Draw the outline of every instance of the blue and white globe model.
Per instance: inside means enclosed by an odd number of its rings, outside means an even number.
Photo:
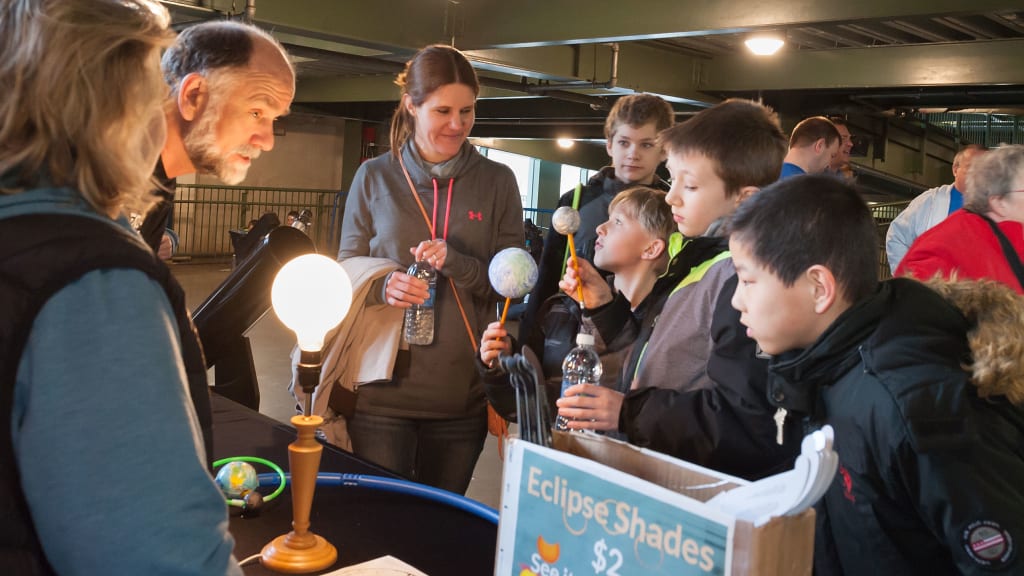
[[[215,480],[223,493],[229,498],[240,498],[259,487],[259,480],[255,469],[250,463],[239,461],[234,461],[226,464],[218,471]]]
[[[488,271],[489,279],[492,286],[498,293],[505,297],[514,299],[523,297],[531,291],[537,281],[538,275],[538,269],[535,261],[529,253],[520,248],[510,247],[498,252],[491,260]]]

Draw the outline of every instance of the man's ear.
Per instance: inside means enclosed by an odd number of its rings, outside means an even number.
[[[836,302],[839,288],[835,278],[831,271],[823,265],[813,265],[804,273],[809,283],[809,288],[813,294],[814,309],[817,314],[823,314],[829,311]]]
[[[734,206],[739,206],[743,202],[752,196],[752,195],[760,190],[760,188],[756,186],[746,186],[741,188],[735,196],[734,201]]]
[[[815,154],[820,154],[828,148],[828,144],[824,138],[820,138],[814,142],[814,149]]]
[[[666,240],[659,238],[657,238],[648,243],[648,244],[641,253],[641,258],[645,260],[655,260],[665,253],[667,247]]]
[[[180,82],[178,91],[177,104],[178,110],[183,120],[190,122],[194,121],[206,106],[209,100],[209,84],[205,77],[197,73],[189,73]]]

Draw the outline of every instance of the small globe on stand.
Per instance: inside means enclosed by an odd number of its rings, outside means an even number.
[[[255,491],[259,485],[258,475],[254,467],[249,463],[240,461],[235,461],[226,463],[218,472],[215,481],[227,498],[242,498],[248,493]]]

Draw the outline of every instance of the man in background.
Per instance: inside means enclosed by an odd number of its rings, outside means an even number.
[[[894,272],[916,238],[932,227],[941,222],[950,214],[963,206],[963,193],[967,188],[967,175],[973,160],[987,150],[982,146],[971,144],[961,149],[954,158],[952,168],[955,183],[944,185],[924,191],[918,196],[890,223],[886,237],[886,251],[890,269]]]
[[[835,125],[827,118],[820,116],[816,116],[805,119],[796,125],[792,131],[789,144],[789,150],[784,160],[780,180],[800,174],[814,174],[824,172],[829,168],[834,156],[838,154],[841,144],[841,136]]]
[[[835,175],[848,182],[852,181],[854,176],[850,163],[850,158],[853,145],[852,135],[844,118],[840,117],[830,117],[830,120],[836,128],[840,135],[840,145],[838,151],[833,158],[827,171]]]

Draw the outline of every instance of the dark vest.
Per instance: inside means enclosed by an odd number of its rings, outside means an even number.
[[[51,574],[30,518],[15,464],[11,434],[14,383],[19,363],[36,316],[51,296],[89,272],[98,269],[128,268],[141,270],[164,288],[175,314],[181,339],[182,354],[194,407],[202,430],[207,456],[212,456],[212,421],[205,363],[201,347],[185,305],[184,292],[165,265],[137,238],[127,231],[114,225],[86,217],[70,215],[34,214],[0,220],[0,299],[3,309],[0,319],[0,520],[0,574]]]

